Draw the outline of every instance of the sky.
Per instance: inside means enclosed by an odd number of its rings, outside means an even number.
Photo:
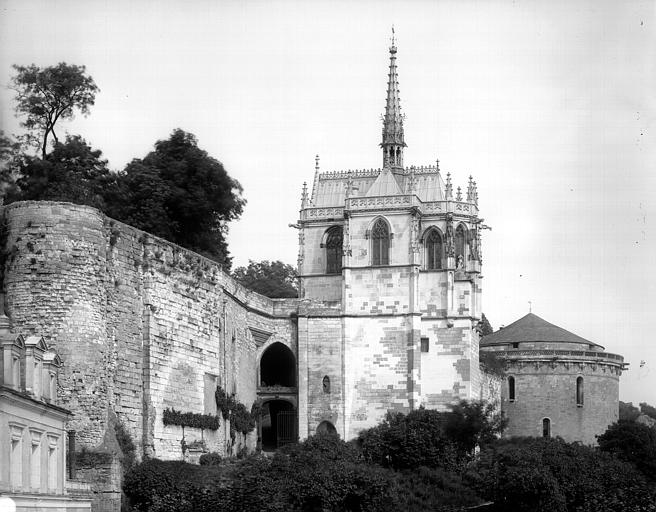
[[[323,1],[246,1],[0,0],[0,128],[11,134],[22,132],[13,112],[13,92],[8,87],[13,64],[48,66],[62,61],[85,66],[100,89],[90,115],[60,125],[57,133],[80,134],[119,171],[132,159],[143,157],[178,127],[196,135],[200,147],[219,160],[242,185],[248,202],[241,219],[230,225],[229,243],[235,266],[265,259],[296,263],[298,233],[287,225],[297,220],[303,181],[312,182],[317,153],[322,171],[381,167],[380,139],[385,99],[391,26],[395,25],[401,102],[405,119],[406,165],[430,165],[439,157],[442,172],[451,172],[455,185],[465,186],[470,173],[478,183],[480,214],[492,229],[483,233],[483,310],[495,329],[511,323],[529,312],[623,355],[631,367],[621,378],[620,400],[656,404],[656,343],[651,337],[656,311],[656,176],[656,2],[650,1]]]

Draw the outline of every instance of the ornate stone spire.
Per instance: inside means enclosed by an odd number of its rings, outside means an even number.
[[[398,79],[396,64],[396,57],[397,49],[395,45],[394,29],[392,27],[392,44],[389,49],[390,55],[390,60],[387,91],[386,109],[383,118],[382,141],[380,145],[383,150],[383,167],[387,167],[395,170],[403,170],[403,149],[407,146],[404,141],[403,120],[403,115],[401,114]]]

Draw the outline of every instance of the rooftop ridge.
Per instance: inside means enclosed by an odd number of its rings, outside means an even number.
[[[328,171],[319,174],[319,179],[340,179],[344,178],[375,177],[382,171],[382,168],[372,168],[368,169],[364,169],[333,171]],[[408,175],[413,171],[415,175],[432,174],[440,173],[440,169],[435,165],[429,165],[413,166],[415,165],[403,168],[402,175]]]

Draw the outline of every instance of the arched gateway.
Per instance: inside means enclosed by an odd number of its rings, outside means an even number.
[[[258,398],[262,404],[261,414],[258,423],[258,435],[261,448],[266,451],[274,450],[283,445],[296,442],[298,438],[298,417],[297,408],[298,398],[296,358],[290,348],[276,341],[265,350],[260,359],[259,369]]]

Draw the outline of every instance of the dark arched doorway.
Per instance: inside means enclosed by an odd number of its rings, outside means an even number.
[[[323,421],[318,425],[317,430],[316,429],[317,434],[331,434],[336,435],[337,433],[335,426],[329,421]]]
[[[297,441],[297,421],[295,408],[290,402],[283,400],[270,400],[263,404],[260,420],[261,434],[261,442],[262,450],[267,451],[272,451],[280,447]]]
[[[296,363],[294,355],[288,347],[281,343],[274,343],[263,353],[260,363],[260,387],[267,387],[280,386],[285,387],[296,387]]]

